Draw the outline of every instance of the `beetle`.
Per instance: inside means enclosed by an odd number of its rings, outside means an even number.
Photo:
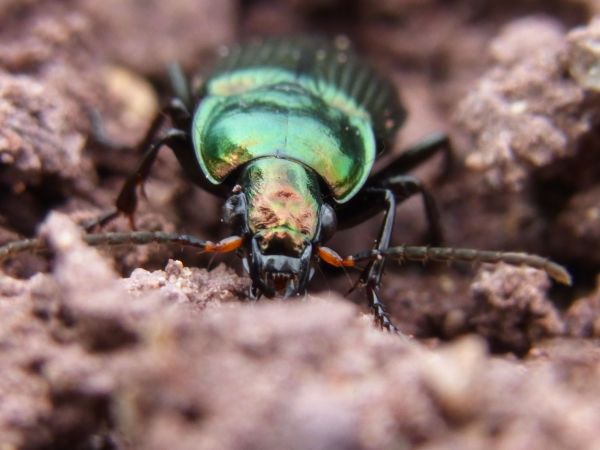
[[[406,118],[406,112],[392,83],[379,75],[356,56],[343,38],[330,43],[320,39],[303,37],[249,43],[228,49],[199,89],[193,90],[178,66],[170,67],[170,76],[174,95],[153,121],[144,142],[145,151],[137,168],[126,180],[116,201],[116,207],[87,226],[88,231],[107,223],[120,214],[128,216],[132,224],[137,204],[137,188],[146,180],[160,148],[170,147],[190,179],[198,186],[224,199],[223,220],[232,229],[232,236],[216,243],[189,236],[156,232],[103,233],[86,235],[85,240],[92,244],[123,243],[176,242],[214,253],[237,251],[252,281],[251,297],[293,297],[305,291],[318,261],[337,267],[356,267],[365,262],[358,282],[365,288],[369,305],[378,324],[389,331],[397,331],[378,295],[385,262],[389,259],[496,262],[528,265],[542,269],[561,282],[570,283],[569,274],[559,265],[535,255],[438,247],[390,246],[397,205],[413,195],[422,196],[431,245],[439,245],[442,238],[439,216],[433,197],[420,181],[406,173],[440,151],[450,155],[449,139],[444,135],[434,135],[403,152],[380,170],[371,173],[376,158],[390,149],[394,136]],[[383,221],[373,249],[344,258],[323,244],[339,229],[347,228],[383,212]],[[37,240],[12,243],[0,248],[0,258],[41,244]],[[172,126],[163,131],[167,119]]]

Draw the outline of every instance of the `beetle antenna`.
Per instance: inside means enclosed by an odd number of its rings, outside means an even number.
[[[46,246],[42,240],[37,238],[32,239],[26,239],[10,242],[0,247],[0,260],[16,255],[20,253],[29,252],[33,253],[38,251],[45,250]]]
[[[128,244],[143,245],[152,243],[167,244],[179,244],[185,246],[197,248],[201,252],[220,253],[224,253],[232,251],[238,248],[242,243],[242,238],[235,236],[227,238],[215,243],[214,242],[202,240],[190,235],[185,235],[160,231],[130,231],[128,232],[112,232],[93,234],[85,234],[81,237],[86,243],[92,246],[115,245],[124,245]],[[14,241],[0,247],[0,260],[25,252],[29,252],[44,251],[48,249],[48,245],[44,239],[37,238]]]
[[[411,261],[426,262],[430,261],[441,262],[446,262],[497,263],[502,262],[513,265],[530,267],[545,271],[549,276],[558,282],[567,285],[571,285],[572,281],[570,274],[564,267],[546,258],[526,253],[490,251],[462,248],[407,246],[402,245],[381,250],[376,249],[356,254],[346,259],[356,262],[372,260],[383,257],[401,261]]]

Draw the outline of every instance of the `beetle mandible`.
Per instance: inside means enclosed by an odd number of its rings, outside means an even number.
[[[144,140],[148,145],[136,170],[125,182],[116,202],[116,207],[89,225],[88,230],[107,223],[119,214],[126,214],[132,222],[137,203],[137,188],[147,178],[160,148],[171,148],[185,171],[195,184],[225,199],[223,219],[232,229],[233,236],[216,243],[188,236],[154,232],[88,234],[84,238],[91,244],[166,242],[176,242],[197,247],[204,251],[218,253],[237,251],[252,281],[251,295],[292,297],[305,291],[319,260],[337,267],[353,267],[366,262],[358,282],[365,288],[369,305],[379,325],[390,331],[397,331],[380,300],[378,292],[386,259],[497,262],[529,265],[543,270],[560,282],[570,283],[569,274],[560,266],[536,255],[434,247],[390,247],[396,206],[416,193],[422,197],[432,245],[439,245],[441,238],[439,215],[433,198],[421,182],[406,173],[439,151],[451,152],[446,135],[435,135],[403,152],[379,171],[371,173],[375,159],[389,148],[406,115],[393,84],[381,77],[354,54],[343,38],[330,43],[321,39],[304,37],[255,42],[231,48],[222,55],[213,72],[194,92],[178,67],[171,66],[170,75],[174,96],[157,116]],[[383,222],[373,249],[344,258],[323,245],[337,230],[350,227],[383,212]],[[0,257],[30,248],[17,242],[0,248]],[[171,128],[163,132],[166,120],[170,120]],[[41,245],[36,240],[30,246]]]

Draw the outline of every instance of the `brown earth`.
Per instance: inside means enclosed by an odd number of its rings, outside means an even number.
[[[4,261],[0,282],[0,449],[489,449],[600,449],[600,194],[599,77],[600,1],[589,0],[490,2],[471,0],[172,1],[0,0],[0,243],[40,233],[50,247],[50,254],[24,254]],[[480,267],[388,266],[381,295],[406,338],[385,334],[372,325],[361,291],[343,299],[352,282],[332,269],[318,273],[303,301],[247,300],[249,282],[234,256],[215,261],[181,249],[154,245],[97,250],[84,245],[77,226],[111,206],[125,176],[133,170],[139,155],[133,150],[166,94],[165,65],[177,59],[192,74],[209,68],[216,47],[254,36],[304,32],[348,35],[362,53],[396,83],[411,114],[393,154],[435,131],[449,131],[458,161],[449,177],[440,178],[441,158],[435,158],[415,172],[431,187],[440,204],[447,245],[540,253],[568,266],[575,280],[571,288],[556,286],[541,271],[504,265]],[[174,158],[165,152],[154,167],[136,221],[140,229],[180,231],[215,240],[228,234],[219,223],[220,201],[186,182]],[[400,205],[394,242],[423,244],[425,224],[419,199]],[[343,254],[369,247],[377,230],[377,220],[335,236],[330,245]],[[91,117],[99,117],[115,148],[108,149],[93,138]],[[108,230],[128,230],[127,220],[117,219]]]

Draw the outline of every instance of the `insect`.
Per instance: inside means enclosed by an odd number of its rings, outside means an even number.
[[[198,90],[193,90],[176,65],[170,71],[175,95],[152,123],[147,136],[145,152],[135,172],[127,178],[116,202],[116,208],[99,218],[93,225],[103,225],[121,213],[127,215],[132,223],[137,203],[137,188],[146,180],[160,148],[170,147],[194,184],[225,199],[222,218],[232,231],[232,236],[215,243],[190,236],[156,232],[102,233],[84,235],[90,244],[172,242],[194,246],[206,252],[219,253],[237,251],[252,281],[251,296],[292,297],[304,292],[319,261],[337,267],[357,267],[362,264],[359,282],[365,289],[369,305],[378,324],[387,330],[397,331],[378,295],[386,260],[507,262],[531,266],[544,270],[559,282],[570,283],[569,275],[562,267],[548,260],[534,255],[436,247],[390,246],[397,205],[415,194],[422,197],[432,245],[438,245],[441,239],[439,216],[432,196],[420,181],[406,173],[436,153],[450,149],[445,135],[435,135],[402,153],[379,171],[371,173],[375,159],[390,148],[395,134],[403,123],[406,113],[393,85],[364,64],[343,41],[329,44],[319,39],[299,38],[274,40],[235,47],[223,54],[215,69]],[[348,228],[383,212],[383,221],[373,249],[343,258],[323,244],[339,229]],[[42,245],[37,239],[9,243],[0,249],[0,258]],[[168,119],[172,127],[162,132]]]

